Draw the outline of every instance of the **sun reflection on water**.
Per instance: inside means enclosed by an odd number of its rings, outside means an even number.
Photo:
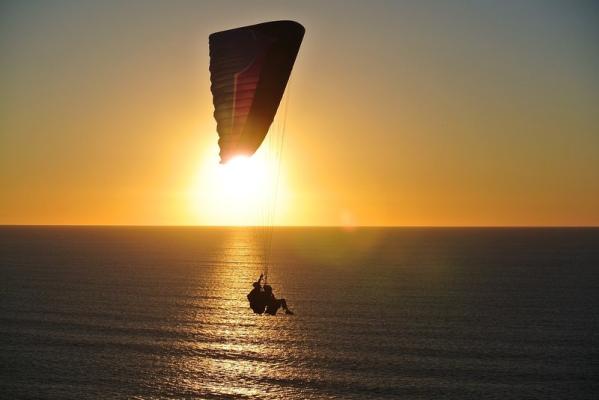
[[[198,282],[209,282],[208,286],[199,284],[196,303],[190,309],[194,326],[192,336],[193,340],[184,344],[186,350],[178,361],[178,369],[181,373],[179,384],[197,393],[236,397],[256,397],[273,390],[270,383],[285,370],[278,366],[282,360],[289,359],[285,335],[279,330],[290,323],[291,319],[281,315],[275,317],[256,315],[249,309],[246,296],[251,289],[251,284],[261,273],[264,258],[259,237],[250,228],[230,230],[222,245],[221,258],[212,270],[210,277],[203,277]]]

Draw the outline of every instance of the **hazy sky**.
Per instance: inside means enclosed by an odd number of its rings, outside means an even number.
[[[209,173],[217,162],[216,133],[209,84],[208,36],[211,32],[276,19],[295,19],[306,27],[306,35],[292,75],[277,224],[297,225],[599,225],[599,6],[593,1],[518,1],[319,1],[315,2],[143,1],[3,1],[0,6],[0,224],[244,224],[251,220],[227,217],[228,210],[214,198]]]

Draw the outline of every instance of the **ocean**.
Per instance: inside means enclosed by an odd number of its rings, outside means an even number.
[[[0,397],[6,399],[124,399],[192,398],[211,399],[595,399],[599,390],[599,229],[557,228],[275,228],[270,251],[266,251],[259,228],[139,227],[0,227]],[[245,298],[269,256],[269,280],[277,297],[284,297],[296,315],[254,315]]]

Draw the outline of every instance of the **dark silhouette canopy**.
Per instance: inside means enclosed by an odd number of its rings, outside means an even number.
[[[302,25],[293,21],[275,21],[214,33],[209,36],[211,85],[219,140],[221,164],[238,155],[250,156],[255,153],[264,139],[271,125],[284,92],[305,31]]]

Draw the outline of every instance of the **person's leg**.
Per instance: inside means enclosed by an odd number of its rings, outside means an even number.
[[[282,305],[284,301],[285,300],[277,299],[275,302],[275,312],[278,311],[278,310]]]
[[[285,299],[281,299],[281,304],[283,308],[284,309],[286,314],[293,314],[293,313],[288,307]]]
[[[271,315],[276,315],[276,314],[278,310],[281,306],[281,303],[279,299],[277,299],[268,304],[268,305],[266,309],[266,312]]]

